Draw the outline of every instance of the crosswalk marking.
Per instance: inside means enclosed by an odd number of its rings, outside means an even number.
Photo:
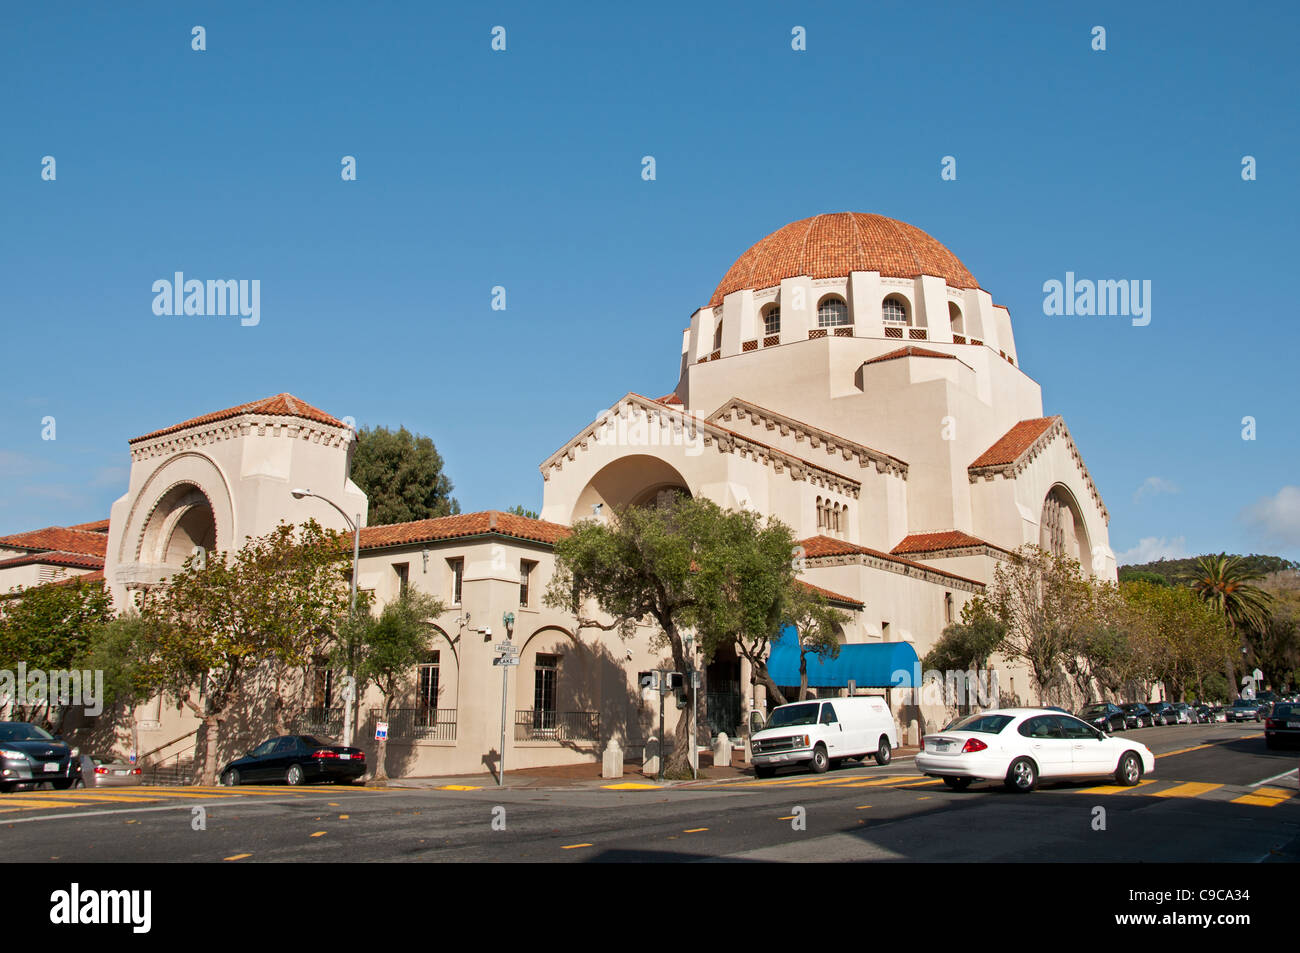
[[[1268,807],[1274,807],[1294,797],[1293,793],[1284,789],[1267,787],[1256,788],[1253,793],[1233,799],[1231,803]]]
[[[1141,787],[1155,783],[1153,779],[1147,779],[1139,782],[1139,784],[1132,787],[1120,785],[1105,785],[1083,789],[1077,793],[1083,794],[1097,794],[1108,795],[1126,793],[1130,793]]]
[[[1188,782],[1177,785],[1171,788],[1150,792],[1154,797],[1167,797],[1182,798],[1197,797],[1205,793],[1221,788],[1222,784]]]

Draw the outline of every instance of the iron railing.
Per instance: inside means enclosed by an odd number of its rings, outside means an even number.
[[[596,742],[599,738],[599,712],[561,712],[537,709],[515,711],[515,741],[558,741],[562,742],[583,741]]]
[[[292,734],[318,736],[324,739],[332,739],[341,737],[344,729],[344,708],[312,708],[306,709],[293,719],[290,726]]]
[[[370,709],[369,714],[371,724],[386,720],[388,724],[388,739],[393,740],[451,741],[457,740],[457,709],[408,708],[404,709],[389,709],[386,714],[380,709]]]

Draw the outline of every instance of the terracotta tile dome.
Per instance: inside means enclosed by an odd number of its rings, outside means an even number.
[[[732,265],[714,292],[708,306],[717,307],[730,292],[746,289],[759,290],[776,286],[782,279],[803,275],[815,278],[844,277],[853,271],[876,271],[887,277],[913,278],[923,274],[943,278],[952,288],[979,288],[978,282],[952,252],[928,234],[912,225],[880,215],[844,212],[819,215],[790,223],[755,243]]]

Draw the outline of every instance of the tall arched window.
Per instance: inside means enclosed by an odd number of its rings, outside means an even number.
[[[780,307],[776,304],[770,304],[763,309],[762,313],[765,335],[774,335],[780,333]]]
[[[885,324],[909,324],[908,308],[906,302],[898,296],[891,296],[884,299],[882,306],[882,319]]]
[[[822,500],[819,495],[816,499],[816,525],[819,530],[823,528],[824,524],[824,521],[822,505]]]
[[[949,306],[950,321],[952,333],[958,335],[965,335],[964,320],[961,310],[956,303],[950,301]]]
[[[818,326],[822,328],[828,327],[845,326],[850,324],[848,307],[845,301],[837,296],[828,296],[819,303],[818,310]]]
[[[719,317],[716,324],[713,341],[713,350],[716,351],[720,350],[722,346],[723,328],[723,320]]]

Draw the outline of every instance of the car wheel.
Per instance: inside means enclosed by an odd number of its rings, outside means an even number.
[[[970,786],[972,779],[961,777],[944,777],[943,781],[948,788],[956,791],[960,791],[964,790]]]
[[[72,785],[74,789],[81,789],[86,787],[84,780],[79,778],[74,780],[73,785]]]
[[[892,758],[892,749],[889,740],[885,736],[881,736],[878,743],[878,747],[875,755],[875,759],[878,765],[883,766],[889,764]]]
[[[818,743],[813,751],[812,758],[810,764],[811,770],[815,773],[825,773],[829,766],[829,761],[824,744]]]
[[[238,770],[234,769],[229,769],[222,775],[221,782],[222,786],[234,787],[240,785],[240,774]]]
[[[286,783],[290,785],[301,785],[305,783],[305,776],[300,765],[295,764],[290,766],[287,770],[286,775]]]
[[[1013,761],[1010,766],[1004,783],[1008,789],[1017,793],[1030,793],[1036,785],[1038,777],[1035,763],[1027,757],[1021,757]]]
[[[761,779],[773,777],[774,772],[774,768],[767,766],[754,765],[754,776]]]
[[[1125,753],[1121,758],[1114,777],[1118,783],[1125,786],[1135,786],[1140,782],[1142,775],[1142,765],[1141,760],[1136,753],[1130,751]]]

